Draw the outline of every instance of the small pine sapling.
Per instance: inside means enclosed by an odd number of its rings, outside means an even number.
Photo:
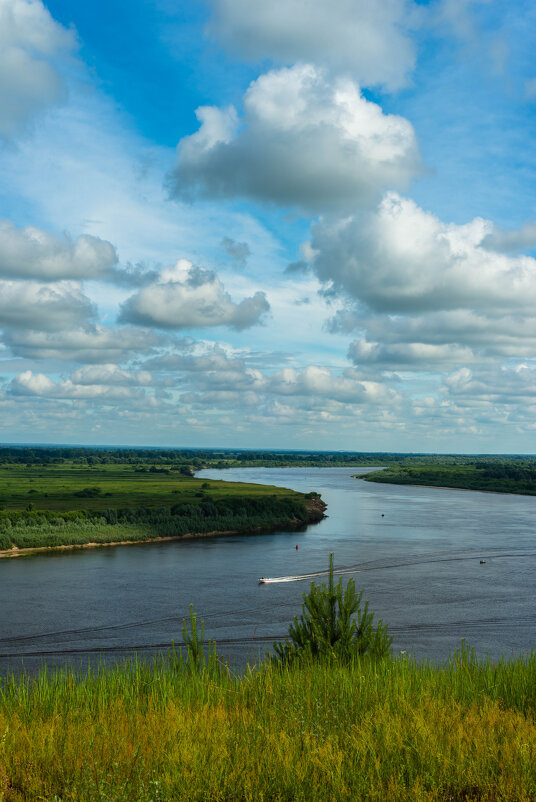
[[[374,614],[369,609],[368,600],[362,605],[363,591],[356,592],[354,579],[350,579],[344,589],[341,577],[335,586],[333,578],[333,553],[331,553],[328,585],[311,583],[311,590],[303,595],[302,614],[289,626],[289,638],[284,642],[274,643],[275,659],[282,662],[289,662],[297,658],[327,658],[342,662],[348,662],[355,657],[366,655],[376,658],[382,658],[390,655],[392,639],[380,618],[375,629],[373,625]]]

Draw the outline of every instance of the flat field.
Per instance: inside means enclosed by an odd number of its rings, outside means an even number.
[[[271,496],[300,499],[302,495],[291,490],[276,487],[224,481],[206,481],[183,475],[178,471],[157,468],[153,473],[150,468],[143,471],[129,465],[118,465],[106,464],[93,467],[66,463],[61,466],[23,465],[0,465],[0,508],[7,510],[27,510],[29,503],[36,510],[51,510],[63,512],[73,510],[99,510],[129,508],[149,508],[168,507],[178,504],[198,504],[206,497],[214,501],[226,497],[264,497]]]

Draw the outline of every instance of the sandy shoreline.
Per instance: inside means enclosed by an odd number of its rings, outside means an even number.
[[[50,546],[40,546],[23,548],[19,548],[15,546],[10,549],[0,550],[0,558],[18,557],[37,552],[45,552],[86,549],[115,546],[122,546],[166,542],[194,539],[206,537],[214,537],[241,534],[238,530],[230,530],[226,531],[214,531],[202,533],[187,533],[183,535],[160,537],[153,537],[145,539],[135,540],[127,540],[103,542],[91,542],[80,544],[73,544]]]

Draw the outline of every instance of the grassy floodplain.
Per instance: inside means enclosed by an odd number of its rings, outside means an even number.
[[[536,495],[536,458],[530,458],[511,460],[477,460],[473,459],[470,463],[420,464],[416,461],[409,464],[402,463],[391,465],[380,471],[357,477],[366,481],[397,484],[421,485],[529,495]]]
[[[322,503],[316,498],[282,488],[223,481],[204,481],[191,475],[186,465],[163,465],[145,462],[81,464],[71,459],[50,464],[5,462],[0,465],[0,550],[106,543],[233,531],[247,532],[283,526],[299,526],[322,517]]]
[[[441,667],[402,658],[371,662],[363,659],[345,667],[327,662],[286,666],[264,664],[238,677],[219,664],[192,674],[168,661],[152,667],[136,662],[79,675],[68,671],[7,680],[0,687],[0,801],[5,802],[97,802],[165,802],[173,800],[357,800],[534,800],[536,796],[536,659],[534,655],[497,663],[476,661],[466,650]]]

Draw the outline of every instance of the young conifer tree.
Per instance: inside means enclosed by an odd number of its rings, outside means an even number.
[[[357,594],[353,577],[348,582],[345,589],[341,577],[335,586],[333,578],[333,554],[331,552],[328,585],[311,583],[311,591],[303,594],[302,614],[295,618],[289,629],[289,639],[282,643],[274,643],[275,659],[284,662],[289,662],[297,658],[326,658],[348,663],[352,658],[363,655],[368,655],[375,658],[381,658],[389,656],[392,638],[380,619],[375,630],[373,624],[374,615],[368,608],[368,600],[362,605],[363,590]]]

